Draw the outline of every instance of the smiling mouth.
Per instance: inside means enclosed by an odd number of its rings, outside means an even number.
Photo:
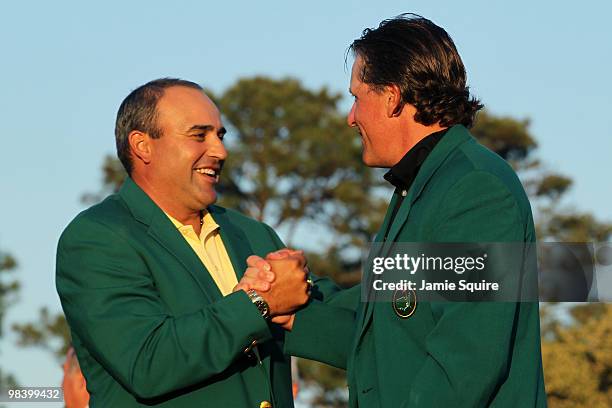
[[[210,181],[215,182],[215,183],[219,181],[220,169],[216,169],[207,167],[205,168],[198,168],[194,169],[195,172],[204,176],[210,179]]]

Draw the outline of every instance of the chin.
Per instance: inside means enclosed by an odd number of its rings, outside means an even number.
[[[211,194],[206,194],[208,195],[202,197],[198,200],[202,207],[203,208],[205,208],[213,204],[217,201],[217,195],[218,194],[215,193]]]
[[[385,167],[384,164],[380,163],[380,160],[375,159],[377,158],[372,157],[364,152],[362,154],[362,160],[365,165],[369,167]]]

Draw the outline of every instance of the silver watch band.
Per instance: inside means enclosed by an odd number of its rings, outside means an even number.
[[[247,293],[252,302],[257,308],[262,316],[267,320],[270,316],[269,306],[262,296],[257,293],[254,289],[250,289]]]

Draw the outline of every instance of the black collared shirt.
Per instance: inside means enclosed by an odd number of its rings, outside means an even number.
[[[448,129],[444,129],[431,134],[424,138],[409,150],[398,163],[393,166],[383,177],[396,188],[396,192],[399,196],[392,211],[391,217],[386,229],[384,237],[384,241],[386,241],[390,227],[410,187],[414,181],[422,165],[431,152],[444,135]]]

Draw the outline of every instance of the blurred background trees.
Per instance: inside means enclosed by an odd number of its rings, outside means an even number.
[[[340,109],[341,96],[324,87],[317,90],[308,89],[294,78],[276,79],[258,76],[239,80],[219,95],[208,92],[218,105],[229,132],[226,143],[229,153],[219,184],[220,205],[234,208],[279,230],[287,245],[306,249],[311,269],[319,275],[328,275],[346,288],[360,281],[360,257],[381,223],[392,189],[382,178],[383,171],[365,167],[361,161],[361,145],[358,135],[345,124],[345,113]],[[604,304],[585,304],[571,309],[566,317],[560,319],[556,305],[542,305],[543,353],[547,391],[551,407],[612,406],[612,307]],[[495,115],[488,111],[479,112],[472,132],[477,139],[510,163],[519,175],[530,197],[536,220],[539,240],[566,242],[608,242],[612,231],[612,225],[598,220],[591,214],[565,208],[559,203],[572,184],[570,177],[550,171],[537,158],[537,142],[529,129],[529,120]],[[52,315],[42,308],[38,321],[14,326],[20,345],[44,347],[60,359],[69,344],[69,332],[62,314]],[[317,390],[315,406],[341,407],[346,405],[345,372],[314,362],[300,360],[300,374],[304,383]],[[118,160],[109,154],[104,160],[102,167],[102,186],[100,191],[83,195],[84,204],[94,203],[118,189],[126,175]],[[3,285],[0,318],[5,307]],[[15,265],[8,263],[0,272],[8,271]]]
[[[0,337],[2,337],[4,333],[4,319],[7,309],[16,301],[16,297],[19,289],[19,282],[12,275],[15,270],[17,265],[16,261],[11,255],[0,250]],[[11,374],[4,371],[4,367],[0,366],[0,391],[16,386],[16,380]]]
[[[570,311],[572,323],[563,325],[557,324],[549,325],[543,335],[542,351],[545,370],[545,381],[550,408],[577,408],[582,407],[603,408],[612,406],[612,305],[601,303],[574,306]],[[544,307],[543,314],[552,312],[549,305]]]

